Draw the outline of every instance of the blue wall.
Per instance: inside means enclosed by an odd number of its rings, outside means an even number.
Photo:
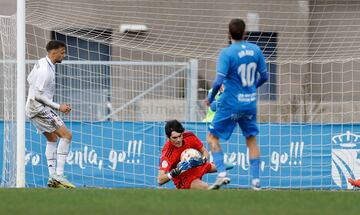
[[[347,177],[360,178],[360,137],[356,133],[360,130],[360,125],[320,125],[294,124],[290,125],[278,124],[261,124],[258,139],[262,153],[261,174],[263,187],[280,188],[342,189],[353,188],[345,182]],[[163,130],[164,124],[159,122],[138,123],[130,122],[104,122],[100,123],[75,122],[66,124],[73,133],[73,141],[66,166],[65,173],[77,186],[116,187],[158,187],[156,180],[161,149],[166,140]],[[34,127],[27,123],[26,142],[26,182],[29,187],[41,187],[46,185],[48,175],[44,153],[46,142],[44,138],[36,132]],[[222,143],[225,153],[226,160],[236,165],[234,169],[230,171],[231,183],[230,188],[246,188],[249,184],[249,172],[248,157],[244,139],[237,129],[228,143]],[[185,123],[186,130],[194,131],[206,146],[206,123]],[[212,182],[216,175],[212,174],[204,178],[205,181]],[[0,152],[0,164],[2,168],[2,156]],[[165,187],[173,187],[170,182]],[[3,123],[0,123],[0,129],[3,130]]]

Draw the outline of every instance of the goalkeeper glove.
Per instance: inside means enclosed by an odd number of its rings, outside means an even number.
[[[182,162],[180,162],[177,166],[177,167],[173,169],[169,172],[169,176],[170,174],[171,178],[173,178],[177,176],[183,171],[185,171],[193,167],[191,166],[190,162],[186,161]]]
[[[180,168],[175,168],[171,170],[168,174],[169,179],[171,179],[179,175],[181,172],[179,169]]]
[[[190,162],[188,161],[184,161],[179,163],[177,169],[178,167],[180,171],[185,171],[191,168],[192,168],[192,166]]]
[[[199,157],[201,158],[191,158],[189,161],[189,162],[191,166],[191,167],[195,167],[200,166],[206,163],[206,159],[205,157],[203,158]]]

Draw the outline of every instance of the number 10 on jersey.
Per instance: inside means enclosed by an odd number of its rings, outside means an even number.
[[[242,82],[242,86],[245,87],[249,87],[253,86],[253,85],[255,81],[255,76],[257,64],[253,62],[252,62],[248,64],[241,64],[238,68],[238,74],[240,77]]]

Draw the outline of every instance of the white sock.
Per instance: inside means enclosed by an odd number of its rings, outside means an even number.
[[[57,154],[57,161],[56,174],[61,176],[64,175],[64,167],[68,153],[69,153],[70,140],[69,140],[65,138],[61,138],[59,144],[58,143]]]
[[[55,174],[56,164],[56,160],[57,146],[57,142],[50,142],[48,141],[46,145],[45,156],[46,156],[49,173],[49,176],[51,176]]]

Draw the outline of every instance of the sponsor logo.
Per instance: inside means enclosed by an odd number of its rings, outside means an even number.
[[[331,168],[332,178],[335,184],[339,187],[343,189],[351,189],[354,187],[346,181],[349,178],[356,179],[360,179],[360,135],[355,134],[347,130],[345,133],[337,135],[332,138],[332,157]]]
[[[161,164],[162,168],[164,168],[168,167],[168,162],[165,160],[161,162],[163,163]]]

